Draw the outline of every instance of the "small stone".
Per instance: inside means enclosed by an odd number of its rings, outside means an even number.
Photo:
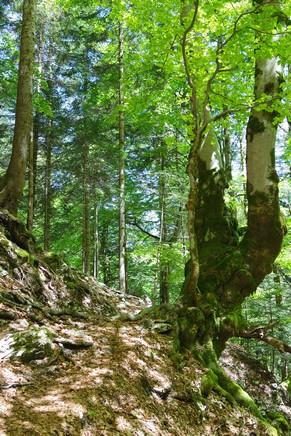
[[[19,331],[27,329],[29,326],[29,325],[28,321],[24,318],[20,319],[15,322],[10,323],[9,326],[13,329]]]

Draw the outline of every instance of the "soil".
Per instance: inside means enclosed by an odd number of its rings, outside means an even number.
[[[199,394],[199,388],[204,369],[191,357],[184,361],[176,361],[172,353],[172,338],[148,331],[141,322],[104,321],[98,323],[67,321],[55,323],[48,323],[48,327],[59,335],[64,331],[80,330],[93,339],[93,346],[83,350],[68,350],[63,355],[51,360],[37,360],[25,365],[17,360],[5,360],[0,367],[0,387],[2,394],[0,401],[0,427],[1,435],[80,435],[84,436],[103,435],[217,435],[261,435],[268,434],[252,415],[238,407],[233,407],[225,400],[213,393],[205,400]],[[10,332],[16,322],[10,322]]]
[[[174,337],[171,327],[171,312],[166,308],[167,319],[136,317],[136,314],[148,306],[148,301],[110,289],[72,269],[53,253],[38,253],[29,235],[24,234],[21,225],[7,213],[2,211],[0,217],[0,435],[19,436],[63,436],[142,435],[165,436],[169,435],[218,436],[234,435],[257,436],[270,434],[258,419],[246,410],[230,403],[212,390],[207,398],[202,397],[200,390],[201,381],[206,370],[190,355],[174,353],[173,341]],[[230,352],[224,356],[223,364],[236,380],[242,379],[251,394],[256,383],[246,382],[248,371],[255,370],[230,348]],[[258,379],[260,384],[266,386],[270,380],[266,377]],[[256,380],[256,374],[252,372],[251,380]]]

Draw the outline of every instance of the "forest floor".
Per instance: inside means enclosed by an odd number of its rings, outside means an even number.
[[[169,332],[165,320],[129,319],[148,305],[145,301],[132,296],[124,296],[73,271],[55,257],[32,256],[9,239],[5,231],[0,237],[0,436],[35,435],[75,436],[129,435],[180,436],[228,435],[255,436],[271,434],[251,413],[237,405],[233,405],[213,391],[205,398],[201,396],[200,389],[201,381],[206,371],[192,356],[181,356],[173,351],[173,337]],[[251,359],[238,346],[230,345],[222,357],[222,363],[229,373],[263,404],[273,405],[288,417],[291,413],[287,400],[270,374]]]
[[[0,368],[0,387],[2,394],[0,401],[0,423],[1,435],[113,435],[117,434],[134,435],[261,435],[268,434],[255,418],[245,410],[232,406],[215,393],[211,393],[207,399],[202,399],[199,395],[199,387],[204,370],[191,358],[182,364],[174,361],[171,355],[172,346],[170,338],[150,331],[140,323],[132,323],[105,321],[97,324],[72,321],[48,323],[47,327],[58,334],[81,332],[93,338],[93,345],[86,349],[75,351],[67,351],[66,355],[50,360],[44,358],[25,364],[15,360],[5,361]],[[26,322],[19,320],[12,327],[18,329],[21,324],[27,328]],[[11,327],[6,331],[11,333]]]

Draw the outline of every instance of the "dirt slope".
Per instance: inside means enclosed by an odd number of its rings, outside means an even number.
[[[171,339],[145,329],[141,323],[101,322],[97,323],[69,321],[49,324],[49,328],[59,334],[69,330],[81,331],[93,338],[93,346],[82,350],[67,350],[65,355],[50,359],[33,360],[28,365],[15,360],[2,362],[0,369],[0,386],[2,390],[2,397],[0,401],[0,423],[1,435],[121,435],[263,435],[268,433],[244,410],[233,408],[225,401],[212,393],[207,399],[202,399],[199,394],[199,387],[203,371],[192,358],[186,363],[173,361],[171,357],[172,344]],[[9,331],[17,326],[15,322],[10,326]]]
[[[23,236],[21,225],[0,212],[0,306],[0,435],[42,435],[84,436],[103,435],[212,435],[268,435],[267,430],[246,410],[233,406],[212,391],[206,399],[202,397],[199,390],[205,370],[190,356],[181,356],[173,352],[173,338],[168,334],[167,325],[161,321],[156,321],[154,325],[143,319],[133,321],[126,320],[129,316],[120,316],[121,311],[133,315],[148,305],[146,301],[130,296],[124,297],[121,293],[107,288],[71,269],[53,254],[37,253],[29,235]]]

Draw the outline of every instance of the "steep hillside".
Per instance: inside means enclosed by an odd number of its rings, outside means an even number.
[[[21,223],[1,211],[0,218],[0,349],[0,435],[7,435],[156,435],[263,435],[274,434],[274,427],[269,429],[247,411],[227,401],[218,394],[209,390],[208,396],[202,396],[200,389],[205,371],[191,356],[182,356],[174,352],[171,320],[160,316],[150,317],[148,310],[145,316],[134,316],[148,305],[146,301],[109,289],[73,270],[55,255],[37,252],[33,239],[25,231]],[[239,357],[230,352],[224,363],[230,368],[239,366]],[[281,434],[287,434],[288,430],[285,420],[281,425]]]

